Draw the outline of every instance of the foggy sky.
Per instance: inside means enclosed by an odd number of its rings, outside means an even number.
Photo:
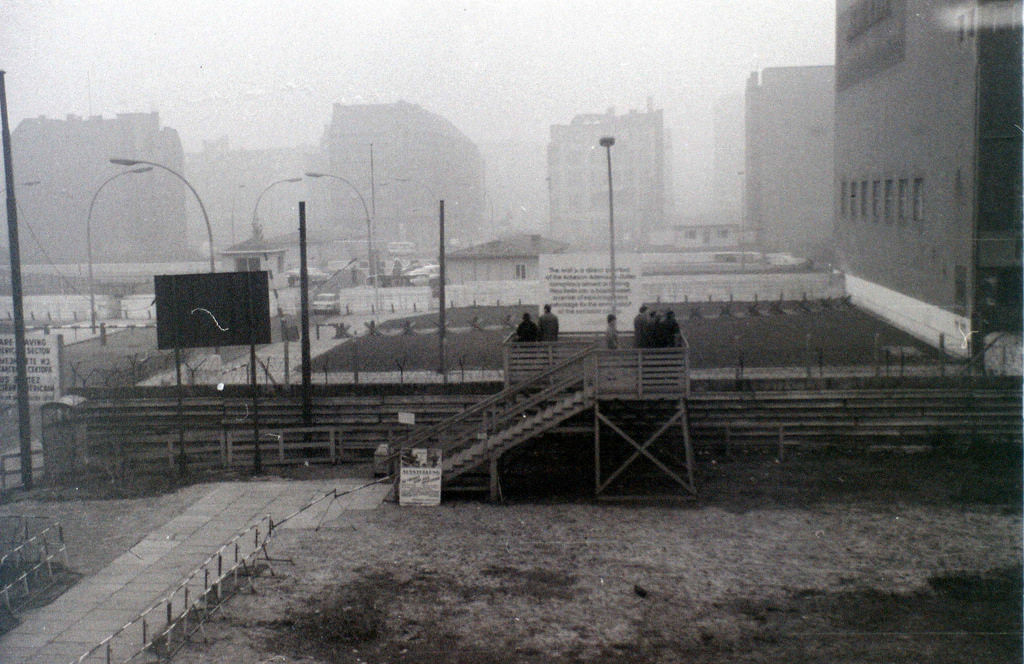
[[[201,149],[202,141],[228,136],[235,147],[260,148],[318,144],[333,103],[386,103],[403,99],[446,117],[477,143],[510,140],[546,143],[550,125],[568,123],[575,114],[644,108],[648,96],[663,110],[674,142],[676,189],[705,185],[711,161],[711,111],[718,96],[741,92],[749,72],[767,67],[832,64],[834,60],[834,0],[681,0],[558,2],[551,0],[492,1],[268,0],[223,1],[211,0],[4,0],[0,5],[0,69],[5,69],[11,125],[40,114],[53,118],[158,111],[163,125],[178,129],[186,152]]]

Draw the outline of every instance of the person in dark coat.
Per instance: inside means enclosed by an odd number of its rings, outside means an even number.
[[[650,318],[647,313],[647,309],[646,305],[641,305],[638,313],[634,318],[633,322],[634,330],[634,343],[637,348],[651,347],[650,332]]]
[[[516,329],[516,342],[537,342],[539,332],[537,325],[532,320],[528,312],[524,312],[520,323]]]
[[[648,347],[656,348],[663,347],[665,344],[662,335],[663,329],[663,319],[661,314],[652,308],[650,311],[648,334]]]
[[[616,316],[613,314],[608,314],[607,319],[607,324],[605,334],[605,341],[607,349],[614,349],[618,348],[618,337],[616,323]]]
[[[539,341],[546,342],[554,342],[558,340],[559,326],[559,321],[557,316],[552,313],[550,304],[544,304],[544,312],[540,317],[538,321],[539,335]]]
[[[659,325],[659,336],[662,347],[676,347],[681,346],[681,330],[673,310],[668,310],[664,315]]]

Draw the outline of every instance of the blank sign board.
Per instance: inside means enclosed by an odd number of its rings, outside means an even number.
[[[264,271],[166,275],[155,275],[155,293],[157,320],[157,341],[159,349],[213,347],[271,343],[268,272]]]

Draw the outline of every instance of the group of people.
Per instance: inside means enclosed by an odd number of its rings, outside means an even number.
[[[633,320],[635,344],[637,348],[654,348],[677,347],[682,345],[682,335],[680,327],[673,310],[669,309],[662,313],[642,305]]]
[[[559,324],[557,316],[552,313],[550,304],[545,304],[543,313],[535,324],[528,312],[522,314],[522,319],[516,329],[516,342],[534,342],[543,341],[552,342],[558,340]]]
[[[673,310],[669,309],[661,313],[642,304],[633,322],[635,344],[637,348],[654,348],[677,347],[682,345],[682,332]],[[558,317],[552,313],[550,303],[543,307],[544,312],[535,323],[529,313],[523,313],[521,321],[516,329],[516,342],[552,342],[558,340],[559,324]],[[616,318],[613,313],[607,316],[606,343],[607,348],[617,348],[619,344],[616,325]]]

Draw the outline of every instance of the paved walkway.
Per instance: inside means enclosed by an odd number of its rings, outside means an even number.
[[[73,662],[175,589],[182,580],[235,535],[269,514],[277,522],[335,488],[341,493],[362,487],[369,481],[358,478],[314,481],[255,481],[211,484],[207,492],[179,515],[151,533],[101,571],[82,580],[46,607],[25,612],[20,625],[0,638],[0,661],[4,664],[66,664]],[[380,505],[391,486],[378,483],[335,499],[328,498],[280,525],[281,529],[312,528],[337,518],[346,510],[372,509]],[[102,649],[85,662],[105,662],[105,653]],[[120,643],[116,661],[124,660],[129,645]],[[141,643],[141,623],[138,634],[120,640]],[[158,610],[152,622],[158,624],[162,615]]]

